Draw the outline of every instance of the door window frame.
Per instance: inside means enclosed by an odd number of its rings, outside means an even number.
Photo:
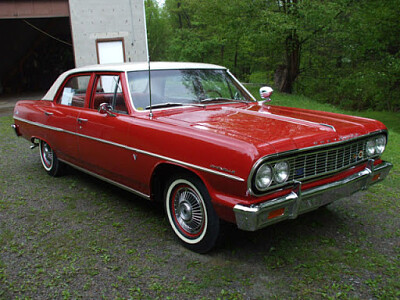
[[[65,78],[63,82],[60,86],[53,101],[54,104],[65,107],[71,107],[79,109],[86,108],[90,107],[89,106],[89,101],[91,97],[93,84],[94,76],[93,72],[84,72],[80,73],[77,73],[71,74]],[[89,76],[89,80],[84,101],[84,107],[61,104],[61,98],[63,94],[66,84],[73,78],[77,77],[81,77],[84,76]]]
[[[99,80],[101,76],[118,76],[120,81],[121,90],[124,101],[127,111],[126,113],[119,111],[118,111],[113,108],[113,112],[119,114],[125,115],[129,115],[132,113],[132,109],[130,103],[130,98],[127,98],[128,93],[127,90],[125,77],[125,73],[121,72],[95,72],[92,77],[92,87],[91,96],[88,103],[88,108],[92,110],[98,110],[94,108],[96,91],[98,83]],[[114,98],[113,101],[115,100]]]

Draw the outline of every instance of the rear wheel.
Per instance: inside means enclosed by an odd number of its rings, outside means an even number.
[[[173,230],[184,246],[193,251],[200,253],[204,253],[212,249],[216,243],[219,233],[219,219],[212,206],[209,194],[203,183],[197,177],[186,175],[179,175],[172,178],[167,184],[164,195],[166,212],[170,224]]]
[[[64,166],[63,166],[62,162],[59,161],[55,153],[48,143],[44,142],[46,141],[41,140],[39,145],[41,162],[43,167],[50,176],[57,176],[61,175]]]

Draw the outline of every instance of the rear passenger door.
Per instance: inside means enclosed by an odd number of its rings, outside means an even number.
[[[129,135],[130,125],[129,106],[125,100],[126,91],[124,91],[122,80],[123,74],[110,74],[96,74],[94,81],[94,86],[90,103],[89,108],[82,111],[79,116],[77,132],[79,136],[78,146],[80,158],[84,167],[90,171],[110,179],[121,183],[127,185],[132,182],[128,178],[132,172],[133,164],[132,151],[123,147],[129,143]],[[99,113],[98,109],[102,103],[107,103],[111,108],[111,114]]]
[[[88,73],[84,74],[74,74],[66,78],[65,82],[61,86],[51,106],[47,107],[44,112],[46,119],[45,123],[51,131],[51,134],[47,134],[47,141],[51,147],[55,150],[59,158],[74,163],[77,161],[78,139],[76,134],[77,126],[77,121],[80,111],[87,105],[90,98],[90,86],[92,78],[92,74]]]

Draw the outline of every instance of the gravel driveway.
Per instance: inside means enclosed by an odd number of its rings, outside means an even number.
[[[398,176],[388,180],[387,185],[377,185],[368,192],[338,202],[292,221],[275,225],[253,233],[243,232],[232,226],[226,226],[222,243],[216,250],[206,255],[192,253],[181,246],[170,230],[162,209],[129,193],[72,169],[64,177],[52,178],[42,169],[37,149],[30,150],[28,141],[15,137],[10,127],[12,117],[0,117],[0,299],[28,298],[39,299],[129,299],[255,299],[278,298],[400,298],[399,278],[400,236]]]

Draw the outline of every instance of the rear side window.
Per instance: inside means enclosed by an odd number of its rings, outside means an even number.
[[[57,102],[58,103],[63,105],[79,107],[84,107],[85,100],[89,82],[90,80],[90,75],[82,75],[80,76],[71,77],[64,86],[63,90]]]

